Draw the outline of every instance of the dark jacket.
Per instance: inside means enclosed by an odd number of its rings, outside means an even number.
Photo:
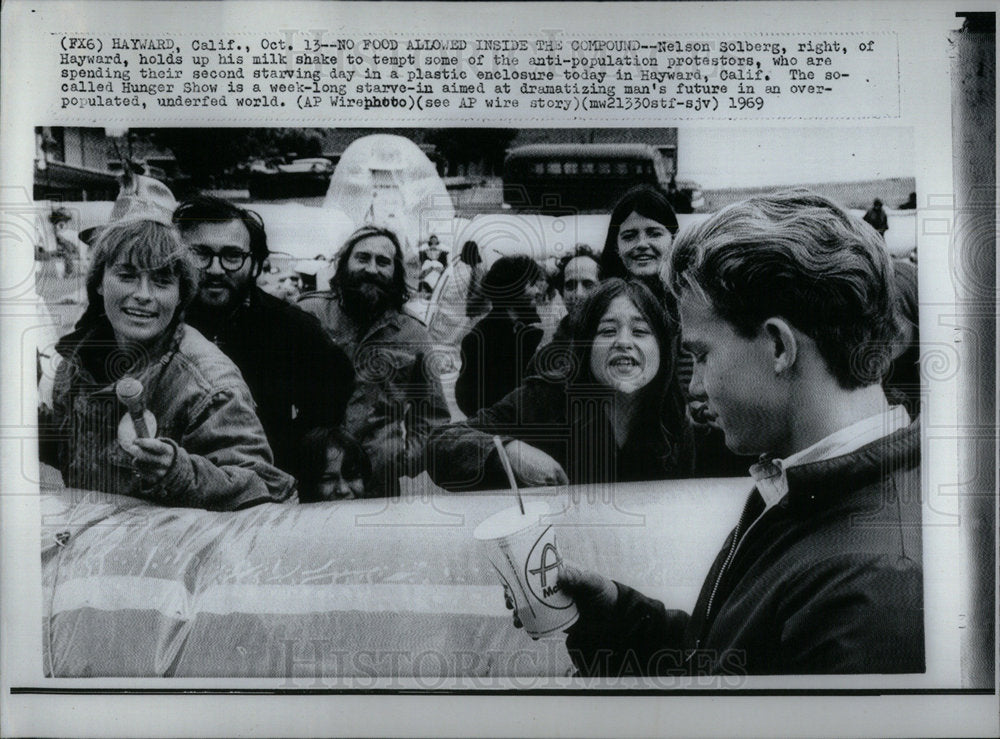
[[[462,367],[455,386],[456,405],[469,417],[481,409],[495,404],[516,388],[529,373],[530,362],[542,339],[544,331],[537,324],[537,314],[522,321],[512,320],[505,309],[494,309],[477,323],[463,339],[461,345]]]
[[[398,477],[418,475],[424,468],[424,446],[432,427],[449,422],[450,416],[435,364],[450,358],[437,352],[423,323],[405,312],[387,311],[363,332],[342,309],[335,291],[306,293],[299,298],[302,308],[318,317],[323,328],[335,343],[349,355],[354,364],[357,380],[345,417],[344,427],[361,443],[371,460],[374,474],[371,493],[378,495],[398,495]]]
[[[844,456],[791,467],[787,471],[789,494],[748,529],[712,599],[712,590],[732,542],[731,533],[709,573],[692,614],[668,610],[662,604],[620,584],[615,617],[605,626],[579,623],[570,630],[566,648],[584,674],[730,674],[916,673],[925,671],[923,620],[920,481],[920,431],[917,423]]]
[[[253,286],[246,302],[218,327],[210,325],[197,314],[189,315],[189,323],[205,333],[239,368],[257,404],[257,412],[274,453],[275,463],[284,470],[292,470],[299,441],[306,432],[315,427],[341,425],[354,383],[353,367],[346,354],[330,340],[315,317]]]
[[[546,452],[563,467],[571,484],[646,480],[686,477],[690,475],[692,464],[692,447],[688,428],[671,429],[672,443],[651,428],[645,433],[632,433],[620,450],[616,445],[612,428],[600,406],[610,401],[608,396],[574,392],[563,382],[533,377],[495,404],[482,410],[468,421],[436,429],[429,443],[428,472],[437,484],[449,490],[490,489],[507,488],[507,480],[492,441],[495,434],[504,442],[518,439]]]
[[[282,502],[294,493],[294,479],[274,467],[270,450],[247,387],[234,363],[197,331],[181,323],[163,343],[163,351],[131,375],[142,383],[145,406],[157,418],[156,436],[174,445],[174,460],[163,479],[153,487],[144,487],[134,468],[131,457],[117,442],[117,428],[126,411],[114,392],[118,375],[137,357],[118,350],[110,326],[105,321],[78,329],[60,340],[57,349],[65,358],[57,370],[51,413],[44,409],[40,419],[40,457],[59,468],[67,486],[145,498],[165,505],[230,510],[261,502]]]

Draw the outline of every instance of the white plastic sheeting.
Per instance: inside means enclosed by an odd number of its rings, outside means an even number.
[[[434,165],[415,143],[405,137],[388,134],[374,134],[354,140],[343,153],[331,179],[323,206],[340,208],[356,225],[371,224],[389,228],[398,235],[408,256],[415,255],[419,245],[431,234],[448,231],[456,213],[452,200]],[[439,236],[446,251],[452,246],[443,237]]]
[[[510,494],[450,495],[442,492],[401,498],[304,505],[266,504],[242,511],[221,513],[153,506],[136,499],[66,489],[42,491],[43,646],[44,674],[59,677],[193,676],[294,678],[298,686],[372,686],[374,677],[420,678],[424,685],[444,686],[430,678],[476,677],[476,687],[509,687],[503,676],[561,677],[571,667],[561,636],[534,641],[512,626],[495,573],[471,536],[476,524],[513,503]],[[692,607],[703,578],[737,515],[747,489],[746,479],[674,481],[524,492],[549,501],[562,555],[580,566],[596,569],[680,608]],[[542,687],[538,681],[516,687]]]

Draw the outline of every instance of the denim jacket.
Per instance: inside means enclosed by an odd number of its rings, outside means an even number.
[[[415,476],[426,468],[424,448],[432,428],[450,422],[450,415],[435,365],[438,359],[445,361],[449,359],[436,349],[423,323],[405,312],[387,311],[363,332],[341,309],[336,292],[311,292],[299,298],[299,307],[316,316],[335,343],[353,360],[356,384],[345,415],[345,428],[359,440],[371,459],[373,467],[373,492],[377,495],[398,495],[398,477]]]
[[[81,356],[85,351],[103,359],[106,375],[115,376],[138,358],[116,348],[109,326],[82,327],[62,340],[57,348],[65,358],[57,370],[50,423],[41,423],[43,458],[46,438],[55,452],[53,461],[60,469],[68,486],[145,498],[165,505],[230,510],[265,501],[282,502],[294,496],[294,479],[273,466],[272,455],[248,389],[235,365],[216,347],[193,328],[180,323],[169,338],[161,355],[138,364],[143,367],[132,375],[143,384],[145,407],[157,418],[157,437],[174,446],[174,461],[163,478],[152,487],[143,485],[130,456],[117,442],[117,428],[126,410],[116,397],[114,383],[107,377],[97,377]]]

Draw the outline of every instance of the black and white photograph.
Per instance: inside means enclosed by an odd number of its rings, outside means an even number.
[[[52,203],[38,258],[38,292],[59,333],[40,355],[39,454],[54,512],[46,511],[42,579],[52,601],[45,620],[46,673],[53,677],[281,677],[288,681],[414,678],[419,686],[465,677],[485,687],[500,677],[554,679],[577,675],[621,679],[710,673],[734,685],[750,674],[925,673],[919,490],[919,331],[911,134],[892,128],[857,143],[854,130],[746,132],[724,173],[714,160],[731,131],[665,129],[187,130],[117,131],[40,127],[35,201]],[[511,536],[531,524],[559,534],[508,573],[477,552],[472,523],[514,505]],[[816,172],[810,161],[777,160],[761,148],[806,150],[822,140],[830,182],[787,182]],[[523,638],[561,632],[541,625],[553,598],[569,652]],[[605,578],[598,568],[660,592],[680,620],[672,622],[660,604]],[[793,454],[803,468],[798,497],[786,478]],[[698,586],[732,523],[759,536],[734,534]],[[750,474],[770,497],[745,503]],[[516,509],[525,499],[545,505],[533,517]],[[102,168],[78,166],[103,150]],[[714,188],[683,175],[702,172]],[[509,617],[494,580],[501,575]]]
[[[100,50],[62,33],[61,96],[18,131],[17,207],[3,207],[20,269],[4,307],[4,510],[15,510],[30,566],[18,573],[17,678],[4,677],[5,700],[84,700],[92,707],[133,704],[97,734],[159,734],[132,712],[176,710],[188,696],[216,707],[179,719],[177,733],[283,733],[275,718],[254,726],[224,715],[252,699],[303,714],[284,725],[292,735],[436,733],[430,716],[408,725],[387,716],[458,706],[442,734],[531,734],[639,699],[699,712],[695,700],[758,700],[757,733],[768,712],[849,712],[847,700],[896,706],[880,718],[883,735],[913,733],[906,702],[995,698],[995,403],[995,266],[995,205],[981,199],[995,153],[993,102],[983,93],[992,14],[973,13],[950,22],[955,68],[930,88],[953,108],[931,123],[910,111],[912,87],[894,93],[883,79],[853,121],[803,102],[802,120],[757,115],[823,79],[836,96],[869,53],[891,67],[886,38],[765,42],[751,35],[702,47],[695,41],[565,41],[546,29],[539,40],[349,40],[250,40],[99,37]],[[496,101],[566,100],[571,110],[542,119],[495,112],[469,121],[423,108],[486,105],[496,79]],[[603,98],[669,107],[730,103],[729,120],[618,110],[614,125],[591,105]],[[292,86],[261,103],[300,110],[226,115],[250,84],[243,70]],[[703,719],[670,728],[639,717],[620,723],[621,734],[731,735],[734,724]],[[674,46],[688,65],[722,64],[723,71],[658,88],[674,72],[650,72]],[[376,730],[359,715],[339,728],[308,723],[354,702],[386,707]],[[126,111],[134,94],[141,106],[173,106],[174,75],[213,80],[179,95],[182,117]],[[863,718],[845,716],[843,727],[774,723],[771,734],[865,734]],[[789,62],[793,84],[758,64],[726,72],[728,55],[774,52],[775,69]],[[508,699],[527,701],[510,723],[469,729]],[[339,105],[356,92],[366,112],[332,116],[308,108]],[[568,68],[561,88],[519,81],[547,78],[534,68]],[[307,67],[329,69],[323,80],[297,81]],[[384,112],[400,100],[425,113]],[[557,713],[532,727],[539,704]],[[609,732],[606,718],[579,733]]]

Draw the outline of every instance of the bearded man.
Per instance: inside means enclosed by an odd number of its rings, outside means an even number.
[[[374,495],[397,495],[400,475],[413,476],[424,470],[424,445],[433,427],[450,422],[450,416],[438,377],[428,361],[433,346],[425,325],[404,310],[407,295],[402,248],[396,235],[387,229],[366,226],[351,234],[337,258],[337,269],[329,291],[304,294],[297,305],[318,317],[330,337],[354,362],[356,385],[346,413],[344,428],[361,442],[372,461]]]

